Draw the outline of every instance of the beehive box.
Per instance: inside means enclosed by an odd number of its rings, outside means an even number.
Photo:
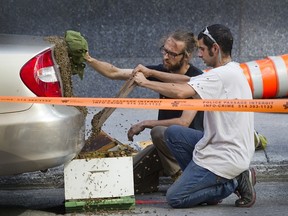
[[[132,157],[115,157],[111,158],[103,158],[81,159],[75,159],[64,166],[64,177],[65,203],[66,211],[79,210],[87,209],[87,205],[89,204],[90,208],[103,209],[131,209],[135,204],[133,174],[133,164]]]

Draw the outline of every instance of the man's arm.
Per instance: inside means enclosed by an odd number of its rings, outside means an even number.
[[[167,127],[171,125],[179,125],[187,127],[190,125],[194,118],[197,112],[198,111],[192,110],[184,110],[179,118],[175,118],[162,120],[145,120],[141,122],[134,125],[132,125],[127,134],[128,138],[129,141],[133,141],[133,136],[138,134],[147,128],[151,129],[156,126],[165,126]]]
[[[87,52],[84,58],[85,58],[86,61],[94,70],[98,72],[102,75],[108,78],[115,80],[127,80],[131,76],[133,69],[121,69],[107,62],[101,61],[94,58],[90,56],[88,52]]]
[[[147,77],[153,77],[164,82],[171,83],[187,83],[190,79],[190,77],[186,75],[178,74],[163,72],[151,69],[148,68],[140,64],[134,69],[134,72],[140,72],[144,74],[146,78]]]
[[[167,97],[172,98],[190,98],[196,95],[195,91],[191,86],[186,83],[168,83],[153,81],[147,80],[143,74],[144,73],[136,73],[134,76],[134,80],[139,86],[147,88],[159,93]]]

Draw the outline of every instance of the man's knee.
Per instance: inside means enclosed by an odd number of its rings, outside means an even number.
[[[150,134],[153,142],[153,140],[163,139],[164,137],[164,133],[167,128],[168,127],[162,126],[156,126],[152,128],[150,132]]]
[[[182,127],[183,126],[175,125],[171,125],[173,126],[169,126],[164,132],[164,136],[165,140],[175,136],[179,135],[180,131],[180,130]]]
[[[182,208],[182,204],[181,200],[178,199],[178,198],[173,192],[169,191],[169,188],[166,194],[166,200],[169,205],[173,208]]]

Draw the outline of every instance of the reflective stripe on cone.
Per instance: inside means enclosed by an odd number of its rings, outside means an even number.
[[[288,96],[288,53],[287,55],[279,56],[274,57],[274,56],[269,57],[273,62],[276,69],[276,70],[278,85],[276,97],[283,97]]]

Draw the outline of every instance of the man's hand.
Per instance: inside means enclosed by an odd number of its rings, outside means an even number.
[[[145,78],[145,77],[143,73],[139,72],[138,72],[134,74],[134,80],[137,84],[139,86],[144,86],[145,82],[149,81]]]
[[[87,63],[90,63],[93,59],[89,54],[87,51],[84,56],[84,60],[85,59]]]
[[[143,73],[146,78],[151,76],[151,70],[148,68],[140,64],[136,67],[135,67],[133,71],[135,74],[139,72]]]
[[[133,141],[133,136],[136,135],[137,135],[145,129],[145,128],[142,123],[141,121],[140,123],[133,125],[132,125],[130,129],[129,129],[127,134],[128,138],[129,141]]]

